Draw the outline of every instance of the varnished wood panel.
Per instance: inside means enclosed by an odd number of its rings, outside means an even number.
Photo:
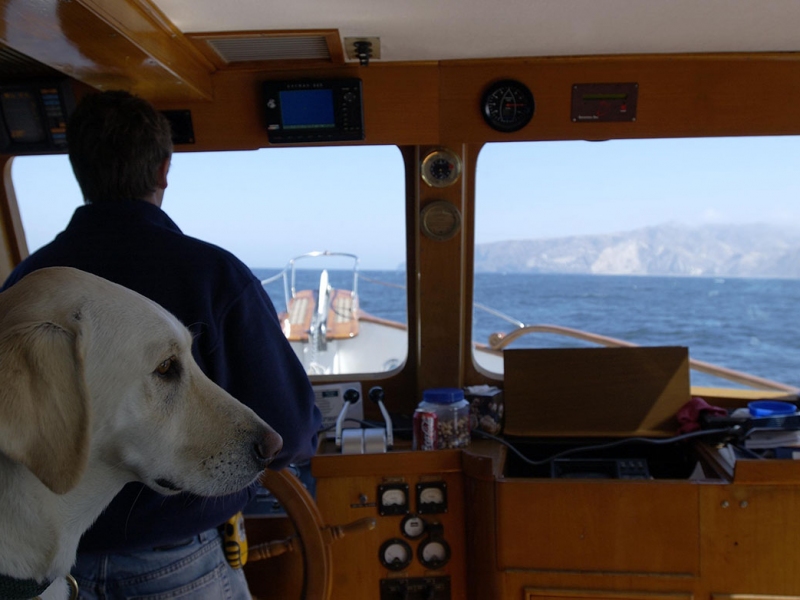
[[[512,435],[611,435],[652,434],[671,435],[679,428],[675,414],[690,398],[688,350],[682,347],[637,347],[623,348],[510,349],[504,352],[505,372],[505,433]]]
[[[464,344],[464,305],[466,276],[465,245],[463,225],[455,236],[445,241],[430,238],[418,233],[417,238],[417,272],[428,274],[420,278],[418,295],[415,299],[421,320],[419,365],[435,365],[435,369],[421,369],[418,384],[417,396],[420,400],[424,389],[438,387],[454,387],[454,383],[463,381],[461,354]],[[430,202],[441,201],[451,203],[462,216],[465,210],[463,188],[472,176],[463,172],[460,179],[447,188],[437,188],[429,186],[418,176],[416,182],[419,199],[414,221],[411,225],[415,232],[420,232],[420,214]],[[423,147],[418,155],[415,167],[419,173],[419,164],[433,148]],[[465,149],[454,143],[444,145],[457,153],[462,160]]]
[[[465,481],[465,506],[467,541],[466,553],[469,600],[488,600],[501,597],[502,575],[496,566],[497,531],[495,527],[497,511],[494,481],[466,476]],[[465,464],[465,473],[471,468]]]
[[[721,594],[796,595],[800,589],[800,572],[795,565],[800,554],[800,510],[800,489],[796,486],[752,485],[704,486],[701,491],[702,545],[703,574],[711,591]]]
[[[734,474],[734,482],[740,484],[763,484],[786,485],[800,485],[800,461],[794,460],[740,460],[735,463]]]
[[[508,599],[529,598],[533,600],[595,599],[616,600],[690,600],[694,599],[703,600],[708,598],[697,585],[697,581],[693,578],[685,577],[626,574],[558,572],[509,571],[504,574],[505,592],[502,597]]]
[[[692,600],[693,596],[691,593],[672,592],[634,591],[616,591],[601,589],[545,589],[526,587],[524,593],[524,600]]]
[[[261,87],[264,81],[272,79],[331,78],[357,77],[362,79],[365,137],[364,142],[348,142],[348,144],[407,144],[434,143],[438,137],[439,121],[438,69],[435,65],[378,65],[367,68],[348,66],[327,69],[310,69],[290,71],[219,71],[213,75],[214,102],[156,102],[161,109],[191,109],[196,140],[195,144],[179,147],[178,151],[257,149],[270,146],[265,125]]]
[[[147,0],[78,0],[67,2],[56,0],[28,0],[21,2],[2,0],[0,4],[4,18],[0,40],[10,47],[97,89],[127,89],[150,99],[173,98],[191,99],[210,98],[212,94],[210,74],[213,68],[183,37],[181,33]]]
[[[800,92],[797,54],[724,55],[658,55],[546,58],[441,62],[442,130],[466,142],[522,140],[593,139],[735,135],[762,135],[800,133],[800,116],[792,109]],[[638,114],[635,122],[609,123],[573,123],[570,117],[571,87],[580,83],[618,83],[635,82],[639,84]],[[504,134],[493,131],[480,117],[479,108],[482,94],[489,83],[502,78],[515,78],[526,84],[533,92],[536,102],[535,116],[529,125],[516,133]]]
[[[406,473],[429,472],[461,472],[461,450],[444,450],[433,452],[410,451],[410,447],[385,454],[371,454],[342,456],[336,452],[331,442],[325,442],[312,464],[312,474],[316,477],[342,477],[367,475],[372,476],[398,476]]]
[[[378,598],[381,579],[400,577],[447,576],[451,578],[452,598],[467,598],[466,575],[466,547],[463,476],[460,471],[460,451],[438,451],[434,452],[407,452],[365,456],[319,456],[312,459],[312,471],[316,478],[316,501],[327,524],[342,524],[366,517],[375,517],[377,524],[374,530],[347,536],[333,543],[333,598]],[[446,513],[420,515],[428,523],[439,523],[442,527],[443,537],[451,549],[451,560],[439,570],[431,571],[424,568],[417,558],[418,547],[425,537],[415,540],[405,539],[399,527],[404,515],[381,516],[376,505],[378,487],[381,483],[400,482],[408,484],[410,492],[410,512],[418,513],[414,486],[420,481],[441,481],[447,484],[448,509]],[[409,544],[414,555],[411,565],[403,571],[390,571],[379,562],[379,550],[382,543],[392,538],[402,538]],[[384,464],[383,474],[372,465]]]
[[[781,594],[782,595],[770,594],[711,594],[711,600],[800,600],[800,596],[794,595],[795,594],[789,596]]]
[[[523,569],[620,572],[634,573],[694,575],[699,574],[699,523],[697,487],[691,484],[667,482],[531,480],[506,480],[497,483],[498,566],[502,569]]]

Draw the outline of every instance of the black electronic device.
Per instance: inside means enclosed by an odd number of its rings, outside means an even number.
[[[449,576],[433,576],[429,577],[399,577],[380,579],[380,600],[415,600],[419,599],[432,600],[451,600],[451,584]]]
[[[361,80],[356,78],[341,79],[276,81],[264,81],[263,88],[267,131],[270,143],[296,143],[350,141],[364,140],[364,133]]]
[[[649,479],[650,475],[647,460],[642,458],[628,458],[624,459],[557,459],[552,461],[551,473],[553,478],[587,479]]]
[[[190,110],[168,110],[160,112],[166,117],[170,124],[172,141],[174,145],[189,144],[195,144],[195,138],[192,119]]]
[[[19,155],[47,153],[62,153],[67,151],[66,128],[67,120],[74,107],[74,99],[70,80],[31,81],[0,84],[0,153]]]

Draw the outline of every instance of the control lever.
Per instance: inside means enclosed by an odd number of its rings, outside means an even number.
[[[386,435],[386,447],[390,450],[393,446],[393,426],[391,418],[383,402],[384,396],[384,391],[382,387],[377,386],[370,389],[368,393],[370,400],[378,405],[385,421]]]
[[[370,389],[368,395],[371,401],[377,404],[383,416],[385,427],[359,428],[342,429],[350,405],[358,401],[360,397],[359,392],[351,387],[343,393],[343,406],[336,420],[335,435],[336,448],[344,454],[363,454],[384,453],[393,446],[392,420],[383,402],[384,392],[381,387],[377,386]]]
[[[335,426],[335,445],[337,449],[342,449],[342,434],[343,424],[346,418],[348,410],[351,404],[355,404],[359,400],[360,394],[355,388],[348,388],[343,394],[343,405],[337,418]]]

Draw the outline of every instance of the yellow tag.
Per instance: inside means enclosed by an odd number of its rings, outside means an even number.
[[[235,569],[241,568],[246,564],[248,555],[248,548],[243,514],[240,512],[229,519],[224,526],[224,550],[226,559],[231,567]]]

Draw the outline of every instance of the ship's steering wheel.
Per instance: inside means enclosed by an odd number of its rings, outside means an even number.
[[[373,518],[361,519],[351,524],[340,526],[326,526],[321,514],[312,496],[296,476],[287,469],[279,471],[266,470],[260,477],[260,483],[270,491],[285,511],[295,530],[295,534],[287,539],[256,545],[250,548],[248,563],[299,549],[303,556],[304,570],[304,581],[302,597],[308,600],[329,600],[332,592],[332,558],[331,543],[347,533],[372,529],[376,526]]]

